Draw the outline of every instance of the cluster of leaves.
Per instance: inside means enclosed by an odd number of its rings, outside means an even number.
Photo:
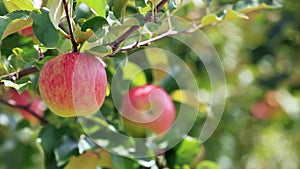
[[[154,1],[136,0],[111,0],[103,1],[81,0],[74,1],[52,0],[42,1],[40,4],[30,0],[0,0],[0,27],[1,61],[0,66],[1,88],[10,87],[14,88],[20,93],[26,90],[38,91],[37,86],[38,74],[23,77],[20,72],[7,77],[7,74],[21,71],[27,68],[34,68],[32,72],[36,72],[50,59],[60,54],[70,52],[74,46],[70,40],[72,33],[80,51],[85,51],[102,58],[107,64],[108,80],[111,84],[111,79],[121,61],[125,58],[134,50],[139,50],[141,46],[150,45],[158,35],[154,33],[162,26],[161,18],[167,18],[177,12],[180,16],[190,19],[188,15],[193,12],[193,9],[212,12],[199,12],[193,19],[196,24],[196,29],[217,24],[229,20],[239,18],[249,18],[246,14],[261,9],[279,7],[273,0],[259,0],[213,1],[207,0],[205,5],[198,6],[192,2],[185,4],[181,1],[171,0]],[[195,124],[189,135],[176,146],[168,151],[163,155],[154,158],[151,148],[147,151],[151,158],[139,159],[134,157],[130,152],[130,147],[126,147],[123,154],[131,154],[126,156],[121,156],[109,154],[111,163],[101,160],[100,146],[93,140],[88,137],[77,120],[72,118],[68,119],[60,118],[47,111],[44,117],[48,123],[41,128],[35,124],[30,124],[18,118],[19,116],[13,113],[4,113],[15,111],[1,104],[0,115],[1,153],[3,164],[0,163],[0,167],[11,168],[67,168],[71,165],[78,165],[83,161],[87,152],[92,152],[90,163],[94,164],[89,167],[116,168],[161,168],[165,167],[174,168],[216,169],[221,168],[211,161],[203,161],[204,146],[198,140],[199,129],[205,119],[205,108],[201,109]],[[200,60],[193,57],[193,53],[185,49],[183,44],[166,36],[162,40],[152,44],[172,51],[188,64],[195,71],[204,75],[197,80],[203,83],[202,87],[209,93],[209,80],[205,74],[205,70]],[[132,81],[132,86],[155,82],[165,87],[168,92],[173,94],[172,98],[176,101],[177,86],[172,78],[156,76],[154,71],[145,70]],[[99,127],[95,125],[97,130],[107,130],[113,127],[121,131],[118,120],[119,116],[113,104],[111,96],[109,92],[104,104],[100,111],[109,123]],[[123,71],[123,79],[128,78],[126,72],[135,69],[139,70],[138,65],[129,61],[128,66]],[[22,36],[21,30],[32,26],[33,35],[28,37]],[[67,6],[72,18],[71,27],[74,28],[70,32],[67,19],[65,6]],[[172,70],[172,65],[166,61],[160,61],[169,66]],[[134,146],[131,140],[125,140],[130,146]],[[169,28],[171,29],[175,23],[170,23]],[[157,7],[162,14],[156,14],[157,9]],[[113,145],[117,148],[124,145]],[[195,30],[195,27],[186,29]],[[151,58],[151,53],[146,56]],[[179,108],[181,103],[177,103]]]

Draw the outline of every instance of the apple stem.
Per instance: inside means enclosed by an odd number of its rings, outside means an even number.
[[[78,52],[78,47],[77,49],[78,44],[75,39],[73,31],[71,19],[69,11],[68,4],[67,5],[66,0],[63,0],[64,8],[66,15],[68,25],[70,33],[69,39],[71,40],[73,48],[73,52]]]
[[[30,114],[37,118],[40,122],[44,125],[48,124],[48,121],[43,117],[37,114],[33,111],[29,109],[30,105],[30,104],[26,106],[24,106],[16,104],[12,104],[3,99],[0,99],[0,103],[4,104],[11,107],[22,109],[26,111]]]

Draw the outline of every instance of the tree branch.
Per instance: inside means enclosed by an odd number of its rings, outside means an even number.
[[[33,111],[29,109],[30,105],[30,104],[26,106],[18,105],[19,104],[14,104],[10,103],[5,100],[1,98],[0,99],[0,103],[4,104],[11,107],[25,110],[27,112],[35,117],[44,125],[48,124],[48,122],[44,117],[40,116]]]
[[[109,44],[110,47],[112,47],[113,53],[117,50],[121,43],[124,41],[137,30],[139,29],[139,26],[135,25],[133,26],[126,32],[117,39],[114,41],[110,43]],[[156,7],[156,11],[158,11],[169,1],[167,0],[162,0]],[[153,14],[149,11],[145,17],[144,20],[146,22],[150,22]]]
[[[113,51],[116,51],[121,43],[124,41],[137,30],[139,29],[139,26],[135,25],[136,26],[133,26],[126,32],[117,39],[108,45],[112,47]]]
[[[133,49],[137,47],[145,46],[149,45],[153,42],[164,38],[168,36],[171,36],[179,34],[186,34],[194,32],[194,29],[189,29],[191,30],[187,30],[177,31],[171,30],[167,32],[157,36],[151,39],[144,41],[132,44],[132,45],[125,46],[120,49],[120,51],[127,51]]]
[[[64,8],[66,15],[68,25],[70,34],[70,37],[69,37],[72,43],[73,48],[73,52],[77,52],[78,50],[77,45],[78,47],[78,44],[75,39],[73,31],[71,19],[69,11],[68,4],[67,5],[66,0],[63,0]]]
[[[163,6],[170,0],[163,0],[156,6],[155,11],[158,11],[163,8]],[[145,18],[145,22],[150,22],[152,17],[153,17],[153,13],[152,12],[148,12]]]
[[[35,73],[39,71],[35,66],[31,66],[31,67],[24,69],[20,71],[11,73],[1,76],[0,75],[0,80],[5,79],[9,79],[13,81],[15,81],[31,74]],[[4,84],[2,83],[4,82],[0,82],[0,85]]]
[[[6,75],[0,76],[0,80],[3,79],[7,79],[7,78],[13,81],[15,81],[31,74],[35,73],[39,71],[34,65],[30,67],[17,72],[10,73]],[[170,32],[165,33],[146,41],[141,42],[137,42],[132,45],[126,46],[121,48],[120,50],[123,51],[130,50],[136,47],[145,46],[150,44],[150,43],[168,36],[174,35],[180,33],[180,32],[173,31],[168,31]],[[117,39],[109,44],[108,45],[112,47],[114,53],[117,49],[118,49],[119,45],[137,30],[139,29],[139,26],[135,25],[136,26],[133,26],[126,32]],[[74,52],[78,50],[77,47],[78,45],[75,40],[72,28],[72,26],[69,13],[68,5],[65,0],[63,0],[65,12],[66,12],[69,27],[70,31],[70,38],[72,42]],[[161,9],[168,1],[169,0],[162,0],[156,7],[157,11]],[[145,16],[145,22],[150,22],[153,14],[151,12],[147,12],[149,13]],[[181,34],[185,32],[189,34],[190,30],[184,30],[186,31],[181,31]],[[4,84],[0,81],[0,85]]]

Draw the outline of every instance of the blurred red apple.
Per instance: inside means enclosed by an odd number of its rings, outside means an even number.
[[[33,112],[39,116],[43,117],[46,107],[45,105],[39,96],[35,93],[31,93],[28,91],[27,90],[20,94],[18,94],[16,90],[12,89],[8,91],[8,102],[13,105],[26,107],[27,105],[28,107],[28,109]],[[21,108],[17,108],[17,110],[21,113],[24,118],[30,121],[34,122],[38,122],[39,120],[39,119],[26,110]]]
[[[30,27],[27,27],[19,31],[19,34],[23,36],[29,37],[33,37],[34,35],[32,26],[28,26]]]
[[[251,112],[254,117],[258,119],[262,120],[270,118],[271,114],[271,108],[268,104],[263,101],[261,101],[254,103],[251,107]]]
[[[171,99],[167,92],[163,89],[157,86],[151,85],[145,85],[130,89],[128,93],[124,95],[121,106],[120,110],[124,121],[124,126],[132,135],[140,137],[144,135],[145,130],[149,129],[157,134],[165,133],[172,125],[174,121],[176,116],[176,112],[174,104]]]
[[[36,38],[33,32],[32,26],[27,26],[29,27],[24,28],[21,30],[19,32],[20,35],[36,39]],[[40,8],[42,6],[43,2],[43,0],[32,0],[33,4],[35,8]]]
[[[39,87],[41,96],[44,101],[51,111],[57,115],[64,117],[79,116],[88,115],[97,112],[105,100],[107,80],[105,69],[101,61],[87,54],[77,52],[75,53],[69,53],[58,56],[48,61],[41,70],[39,80]]]

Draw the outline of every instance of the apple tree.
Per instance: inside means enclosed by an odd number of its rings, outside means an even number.
[[[278,8],[279,4],[272,0],[219,0],[190,1],[180,0],[102,0],[98,1],[86,0],[0,0],[0,53],[1,57],[0,68],[0,148],[0,168],[88,169],[110,168],[117,169],[169,168],[200,169],[217,169],[221,168],[216,162],[205,160],[206,149],[203,143],[213,132],[221,118],[225,102],[225,92],[216,92],[226,85],[225,76],[216,51],[205,35],[201,31],[230,20],[250,18],[250,14],[258,10]],[[213,100],[217,96],[218,101]]]

